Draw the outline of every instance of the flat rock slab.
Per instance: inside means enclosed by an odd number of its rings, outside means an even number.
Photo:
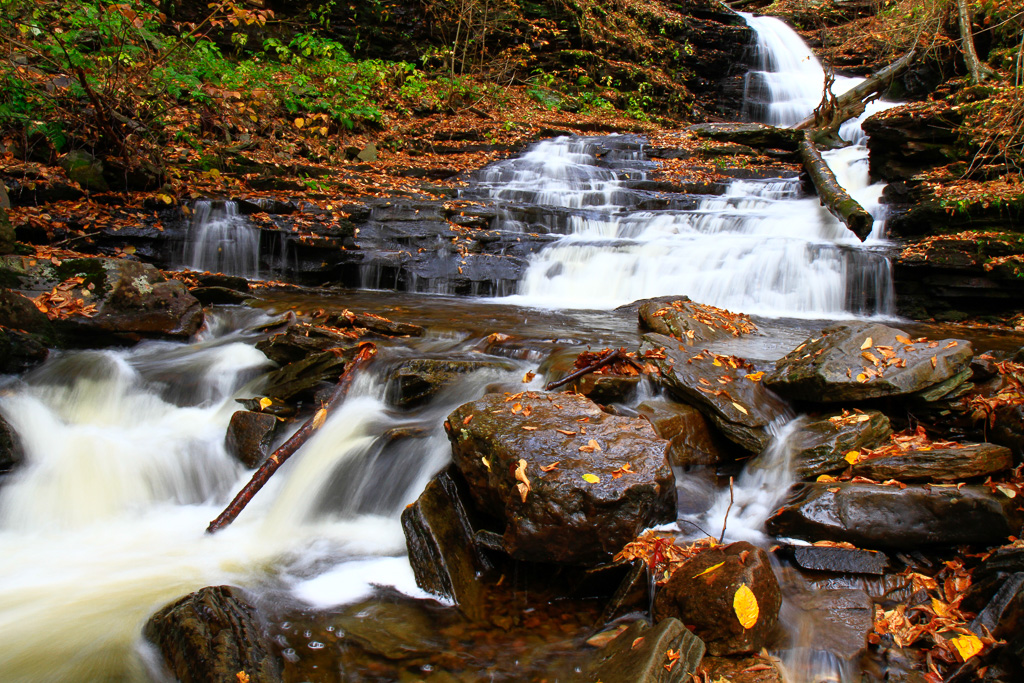
[[[765,522],[766,529],[770,534],[809,540],[846,541],[860,547],[903,550],[930,545],[994,545],[1019,532],[1020,522],[1016,501],[985,486],[942,486],[914,485],[900,486],[858,483],[804,483],[795,485],[786,503]]]
[[[820,475],[844,469],[850,464],[845,458],[850,451],[878,447],[892,432],[888,418],[880,412],[872,410],[860,412],[846,412],[807,422],[793,438],[796,449],[793,456],[794,468],[798,477],[804,479],[813,479]]]
[[[646,419],[608,415],[589,399],[573,394],[547,394],[528,392],[513,395],[491,394],[455,409],[444,424],[452,446],[454,462],[469,485],[472,496],[479,508],[505,523],[503,541],[506,551],[518,560],[593,565],[606,561],[649,525],[675,519],[675,482],[665,455],[666,441],[658,437]]]
[[[791,415],[788,404],[764,385],[760,380],[761,375],[738,359],[685,348],[677,339],[661,334],[648,334],[643,337],[640,354],[657,365],[660,373],[655,380],[677,397],[701,410],[730,440],[751,452],[760,452],[769,444],[773,437],[770,427],[780,424]]]
[[[790,150],[796,150],[800,140],[800,132],[789,129],[784,129],[760,123],[706,123],[689,126],[686,130],[698,137],[759,147],[765,146]]]
[[[650,301],[640,304],[638,311],[640,326],[656,333],[671,336],[685,344],[691,346],[756,333],[758,328],[745,315],[732,313],[726,310],[694,302],[684,297],[670,302],[658,301]]]
[[[575,683],[591,683],[596,680],[605,683],[681,683],[691,680],[691,674],[695,673],[705,653],[705,644],[677,619],[668,618],[649,628],[645,621],[637,621],[598,652],[580,675],[573,679]],[[679,656],[669,657],[669,652]]]
[[[830,327],[806,341],[777,362],[775,371],[765,377],[764,382],[779,394],[795,400],[830,403],[914,394],[959,376],[960,382],[966,381],[973,352],[970,343],[963,340],[913,341],[901,330],[874,323],[854,322]],[[943,394],[957,388],[950,385]]]
[[[403,361],[390,373],[388,393],[390,402],[401,407],[407,407],[427,402],[443,389],[456,383],[463,375],[482,370],[490,370],[496,372],[516,370],[517,366],[512,361],[492,360],[466,360],[421,358]]]
[[[870,550],[830,546],[781,545],[775,552],[782,557],[788,557],[799,567],[807,570],[851,574],[884,575],[889,565],[889,561],[886,553]]]
[[[897,454],[865,459],[853,465],[852,474],[880,481],[892,479],[909,482],[914,481],[960,481],[975,477],[980,477],[1013,468],[1012,452],[1006,447],[988,443],[972,444],[964,444],[959,448],[938,448],[931,450],[910,450]]]

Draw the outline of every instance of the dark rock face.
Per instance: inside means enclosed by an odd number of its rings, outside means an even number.
[[[10,471],[16,467],[22,462],[24,455],[17,434],[7,421],[0,415],[0,474]]]
[[[784,683],[782,674],[775,663],[771,658],[760,655],[748,655],[750,656],[719,657],[709,656],[705,657],[702,663],[702,668],[706,670],[711,681],[723,680],[732,683]]]
[[[515,363],[493,360],[410,359],[399,364],[389,375],[389,397],[392,403],[400,407],[409,407],[427,402],[443,389],[453,385],[465,374],[482,370],[508,371],[516,369]]]
[[[67,173],[70,180],[77,183],[86,191],[105,192],[109,190],[109,186],[103,175],[104,169],[102,162],[91,154],[80,150],[76,150],[67,153],[61,160],[60,165]]]
[[[53,345],[53,330],[49,319],[26,297],[9,289],[0,289],[0,373],[14,373],[21,372],[42,363],[48,356],[47,345]]]
[[[505,523],[503,541],[506,551],[515,558],[529,561],[595,565],[607,560],[648,525],[675,518],[674,478],[665,456],[666,441],[658,438],[647,420],[609,415],[588,399],[571,394],[541,394],[529,392],[512,396],[491,393],[454,411],[444,425],[452,444],[454,462],[468,483],[477,507]]]
[[[932,545],[949,545],[966,544],[991,545],[1003,542],[1008,535],[1019,533],[1020,521],[1014,502],[1001,493],[994,493],[986,486],[936,487],[925,485],[891,486],[857,483],[804,483],[796,486],[783,506],[766,521],[766,529],[772,534],[811,540],[847,541],[861,547],[902,549]]]
[[[277,418],[270,414],[247,411],[236,411],[232,416],[227,432],[225,445],[229,453],[249,468],[254,468],[260,465],[268,456],[271,443],[277,423]]]
[[[676,339],[662,335],[644,334],[641,350],[642,354],[655,353],[665,358],[651,357],[661,372],[656,381],[682,400],[695,406],[709,418],[727,438],[749,451],[761,452],[771,441],[770,425],[790,416],[788,404],[764,385],[753,370],[727,358],[704,352],[687,351]]]
[[[963,444],[961,448],[939,448],[931,450],[909,450],[899,454],[862,460],[853,466],[852,474],[880,481],[895,479],[902,481],[957,481],[999,472],[1013,467],[1013,459],[1009,448],[987,443]]]
[[[653,608],[654,619],[674,617],[693,627],[694,631],[705,643],[710,654],[717,656],[756,652],[766,644],[777,622],[781,601],[780,588],[765,551],[745,542],[737,542],[703,551],[678,567],[670,580],[656,595]],[[739,621],[734,603],[738,591],[749,589],[759,607],[756,622],[748,629]]]
[[[46,291],[73,278],[81,278],[67,291],[70,297],[82,300],[85,305],[96,305],[96,312],[93,316],[75,315],[53,322],[58,333],[71,337],[82,335],[95,338],[135,338],[148,336],[159,337],[186,338],[197,332],[203,321],[202,307],[181,282],[167,279],[153,266],[124,259],[102,258],[67,259],[57,266],[51,262],[11,256],[0,258],[0,276],[18,283],[20,289],[35,292]]]
[[[335,349],[313,353],[302,359],[291,363],[268,374],[264,391],[268,396],[283,401],[301,401],[313,399],[318,392],[328,390],[333,383],[337,381],[354,353],[354,347],[347,349]]]
[[[44,362],[49,355],[49,351],[44,341],[41,337],[18,330],[0,326],[0,374],[7,373],[19,373],[32,368]]]
[[[723,441],[713,430],[707,419],[699,410],[689,405],[656,399],[652,399],[637,406],[637,411],[649,420],[659,436],[669,440],[667,454],[672,465],[683,467],[715,465],[721,460],[724,446]]]
[[[442,595],[454,601],[468,618],[477,619],[483,616],[483,586],[478,576],[490,568],[490,564],[477,546],[469,512],[464,502],[467,492],[458,472],[448,468],[434,477],[414,503],[403,511],[401,521],[406,540],[409,557],[418,586],[426,591]]]
[[[756,327],[746,318],[717,308],[692,302],[687,299],[683,299],[665,303],[653,301],[643,303],[638,310],[640,326],[656,333],[673,337],[687,345],[699,345],[735,336],[750,334],[756,332]]]
[[[606,683],[682,683],[689,680],[700,664],[705,652],[705,644],[676,618],[667,618],[650,627],[643,620],[634,622],[617,637],[596,653],[582,674],[572,679],[576,683],[588,683],[594,681]],[[670,651],[678,654],[678,659],[670,659],[667,655]]]
[[[302,323],[290,326],[284,331],[257,343],[256,348],[263,352],[269,359],[282,365],[302,360],[311,354],[352,345],[353,338],[321,326]]]
[[[812,479],[820,475],[843,469],[850,464],[843,458],[852,450],[877,447],[892,432],[888,418],[877,410],[833,415],[807,423],[795,438],[794,468],[799,478]]]
[[[236,673],[245,671],[252,683],[273,683],[281,680],[278,664],[271,654],[271,647],[254,607],[248,603],[239,589],[228,586],[205,587],[163,608],[148,620],[143,631],[146,638],[158,648],[169,671],[182,683],[222,683],[236,680]]]
[[[837,589],[811,592],[803,591],[787,597],[789,607],[801,610],[813,625],[813,645],[815,649],[823,650],[848,661],[854,660],[863,654],[868,645],[867,636],[873,631],[874,604],[868,594],[861,590],[853,589]]]
[[[841,547],[786,545],[780,547],[776,552],[782,556],[789,557],[797,566],[808,570],[838,573],[883,575],[889,564],[888,557],[883,552]]]
[[[691,126],[686,129],[698,137],[723,142],[730,142],[755,147],[766,147],[792,151],[796,151],[802,136],[798,131],[780,128],[760,123],[705,123]]]
[[[857,322],[846,323],[825,329],[820,335],[809,339],[776,363],[776,370],[765,377],[765,383],[780,394],[796,400],[831,403],[910,394],[926,390],[958,375],[963,376],[957,386],[968,378],[972,351],[970,343],[962,340],[943,340],[939,342],[904,342],[899,339],[909,340],[905,332],[878,324]]]

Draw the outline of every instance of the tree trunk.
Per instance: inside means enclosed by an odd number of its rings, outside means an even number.
[[[850,90],[836,97],[834,107],[831,112],[822,112],[818,111],[795,126],[796,130],[805,130],[811,128],[824,128],[837,131],[841,124],[850,118],[860,115],[864,109],[864,99],[888,87],[897,75],[909,67],[916,55],[916,48],[913,48],[897,60],[877,72]]]
[[[841,221],[863,242],[870,233],[875,219],[855,200],[848,193],[838,182],[834,174],[822,157],[814,143],[810,131],[805,131],[803,140],[799,146],[802,161],[817,191],[822,203],[835,217]]]
[[[8,210],[11,205],[7,194],[5,185],[0,180],[0,255],[13,253],[15,245],[15,232],[8,215]]]
[[[982,64],[978,58],[974,45],[972,22],[970,11],[965,0],[957,0],[959,24],[963,56],[971,76],[972,83],[979,84],[991,73],[990,69]]]

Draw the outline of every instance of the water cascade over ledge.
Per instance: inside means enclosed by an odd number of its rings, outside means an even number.
[[[259,233],[238,210],[238,204],[232,201],[199,200],[193,206],[193,216],[189,230],[189,242],[186,248],[185,263],[191,270],[216,272],[249,278],[257,278],[259,274]]]

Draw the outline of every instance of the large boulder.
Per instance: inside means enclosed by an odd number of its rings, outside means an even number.
[[[10,329],[0,325],[0,374],[9,373],[18,373],[32,368],[44,362],[48,357],[49,351],[45,342],[40,336],[15,329]]]
[[[809,540],[846,541],[860,547],[904,550],[921,546],[967,544],[994,545],[1019,532],[1021,520],[1014,501],[1002,493],[980,485],[963,486],[885,485],[843,482],[839,483],[805,483],[796,485],[785,502],[765,523],[770,534]]]
[[[756,652],[766,645],[777,623],[782,599],[779,585],[766,552],[746,542],[738,542],[727,545],[713,547],[696,555],[679,566],[654,598],[653,615],[656,620],[675,617],[691,627],[707,646],[709,653],[717,656]]]
[[[24,455],[20,440],[17,434],[8,422],[0,414],[0,475],[13,469],[22,462]]]
[[[188,291],[183,283],[165,278],[161,272],[151,265],[124,259],[96,257],[46,261],[27,257],[8,256],[0,258],[0,280],[18,282],[17,288],[36,294],[44,294],[43,303],[55,314],[53,324],[58,333],[70,338],[88,337],[114,339],[136,339],[142,337],[186,338],[197,332],[203,321],[202,305]]]
[[[674,338],[657,334],[648,334],[643,337],[640,353],[645,359],[655,363],[659,370],[656,381],[677,397],[701,410],[727,438],[750,452],[760,452],[772,441],[774,429],[791,416],[788,404],[764,385],[758,372],[743,360],[706,351],[697,352],[687,349]]]
[[[684,297],[670,302],[650,301],[641,304],[638,310],[640,326],[657,333],[673,337],[687,345],[701,345],[720,340],[752,334],[757,331],[757,327],[744,314],[737,314],[708,305],[695,303]]]
[[[637,620],[594,655],[580,674],[571,680],[575,683],[591,683],[596,680],[605,683],[683,683],[691,680],[702,660],[705,652],[705,644],[676,618],[667,618],[650,627],[642,620]]]
[[[955,382],[941,394],[949,393],[970,377],[969,365],[973,354],[970,343],[963,340],[928,341],[923,339],[913,340],[900,330],[875,323],[853,322],[830,327],[806,341],[777,362],[775,370],[763,379],[766,384],[781,395],[796,400],[830,403],[914,394],[951,380]],[[929,401],[942,397],[930,395]]]
[[[452,445],[454,462],[468,483],[472,495],[479,508],[504,523],[503,543],[506,551],[515,558],[532,561],[595,565],[607,560],[649,525],[675,519],[675,490],[673,473],[665,457],[666,442],[658,437],[647,420],[609,415],[587,398],[572,394],[546,394],[527,392],[513,395],[491,394],[455,409],[444,424]]]
[[[888,417],[878,411],[869,410],[860,412],[842,412],[807,422],[793,437],[794,451],[793,460],[795,472],[799,478],[812,479],[820,475],[846,468],[850,464],[845,458],[850,451],[876,447],[892,433]]]
[[[180,683],[220,683],[239,680],[237,674],[244,672],[251,683],[273,683],[281,680],[278,663],[271,653],[273,649],[256,611],[239,589],[229,586],[204,587],[161,609],[148,620],[143,631],[145,638],[156,646],[167,669]]]

